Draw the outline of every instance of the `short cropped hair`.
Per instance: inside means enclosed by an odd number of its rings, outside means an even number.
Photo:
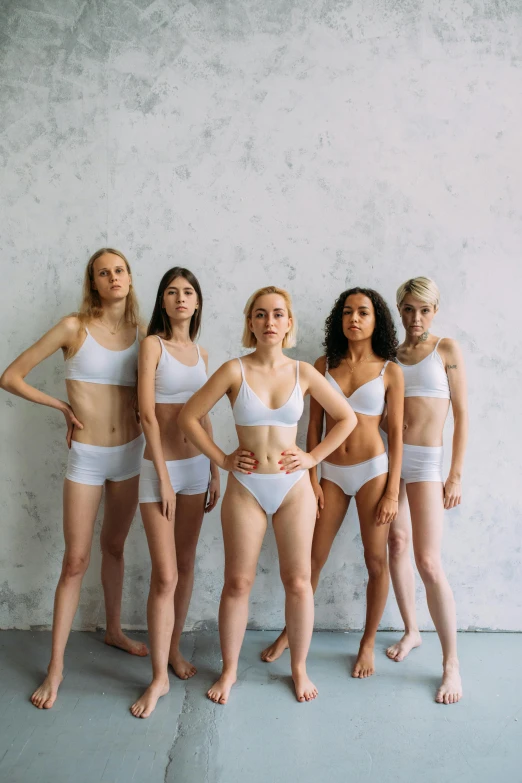
[[[245,306],[244,311],[245,320],[242,341],[243,348],[255,348],[257,341],[248,324],[248,319],[251,319],[256,301],[262,296],[269,294],[276,294],[281,296],[285,301],[289,316],[292,320],[291,327],[285,336],[282,345],[283,348],[287,348],[294,347],[296,343],[297,323],[293,311],[292,301],[290,295],[286,290],[273,286],[266,286],[255,291],[249,298]]]
[[[397,306],[400,308],[406,295],[409,294],[421,301],[434,306],[435,310],[438,310],[440,302],[440,292],[437,285],[432,279],[422,276],[407,280],[397,289],[396,296]]]

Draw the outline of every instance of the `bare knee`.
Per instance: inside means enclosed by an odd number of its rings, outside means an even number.
[[[312,572],[318,575],[321,572],[327,561],[329,552],[321,552],[317,553],[313,552],[311,559],[311,566]]]
[[[391,559],[399,559],[409,552],[410,543],[410,539],[408,535],[402,531],[396,531],[392,532],[391,529],[388,541],[389,555]]]
[[[186,556],[180,556],[178,552],[177,559],[178,581],[186,581],[193,577],[194,569],[194,555]]]
[[[416,564],[420,575],[424,583],[435,584],[441,581],[444,577],[444,575],[441,562],[439,557],[430,555],[420,555],[416,557]]]
[[[155,570],[153,569],[151,577],[151,591],[160,596],[165,596],[174,595],[177,582],[177,571],[174,569],[166,569],[164,568]]]
[[[385,555],[375,554],[365,554],[365,561],[369,577],[373,579],[378,579],[386,573],[388,568],[387,559]]]
[[[297,597],[303,597],[311,588],[311,578],[310,574],[286,574],[282,573],[281,578],[287,595],[291,595]]]
[[[124,540],[115,539],[111,539],[102,535],[100,542],[101,550],[103,555],[108,555],[112,558],[118,560],[123,560],[124,554]]]
[[[73,579],[83,578],[84,575],[89,565],[90,557],[88,553],[82,555],[65,553],[62,566],[62,578],[66,580]]]
[[[253,577],[242,575],[234,575],[225,577],[225,581],[223,590],[229,597],[238,598],[244,597],[249,595],[253,585]]]

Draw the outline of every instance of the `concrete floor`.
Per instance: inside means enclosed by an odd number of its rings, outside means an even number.
[[[464,676],[465,698],[459,705],[443,706],[433,702],[441,662],[436,634],[423,634],[423,646],[400,665],[386,659],[384,649],[398,634],[378,634],[377,675],[363,682],[348,677],[360,634],[314,633],[308,669],[320,692],[316,702],[301,705],[294,700],[289,673],[289,654],[270,666],[259,661],[259,650],[275,636],[272,632],[248,632],[242,652],[239,682],[227,707],[215,706],[203,696],[219,670],[220,658],[217,633],[186,634],[184,651],[199,668],[198,676],[184,684],[171,675],[171,691],[148,720],[134,720],[127,708],[149,681],[150,660],[134,658],[103,644],[101,634],[73,633],[68,647],[66,676],[54,709],[38,712],[27,700],[47,666],[50,633],[7,631],[0,633],[0,782],[5,783],[127,783],[140,780],[146,783],[290,783],[306,781],[336,783],[366,781],[384,783],[485,783],[522,780],[522,634],[459,634],[460,655]]]

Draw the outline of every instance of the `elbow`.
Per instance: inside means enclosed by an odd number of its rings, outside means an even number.
[[[0,377],[0,388],[8,392],[12,392],[14,384],[13,383],[13,379],[11,373],[6,369]]]
[[[184,434],[187,435],[187,431],[189,418],[187,414],[186,404],[182,409],[178,417],[177,422],[178,425]]]
[[[154,425],[157,421],[155,414],[155,412],[147,409],[146,410],[140,409],[140,418],[142,425],[144,429],[148,428]]]

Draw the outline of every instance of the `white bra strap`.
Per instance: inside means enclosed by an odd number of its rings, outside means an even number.
[[[383,376],[386,368],[389,362],[389,360],[386,360],[384,365],[380,373],[380,376]]]
[[[158,334],[155,334],[160,343],[161,349],[161,354],[163,355],[164,352],[166,352],[166,350],[164,346],[163,341]]]
[[[244,381],[246,382],[243,365],[241,360],[238,356],[238,360],[240,365],[243,382]]]
[[[296,360],[296,384],[300,383],[299,382],[299,362],[300,361]]]
[[[443,338],[441,336],[437,342],[435,347],[433,353],[437,352],[437,351],[439,344]]]
[[[196,344],[197,354],[198,352],[198,358],[201,359],[201,356],[199,346],[200,345]]]

